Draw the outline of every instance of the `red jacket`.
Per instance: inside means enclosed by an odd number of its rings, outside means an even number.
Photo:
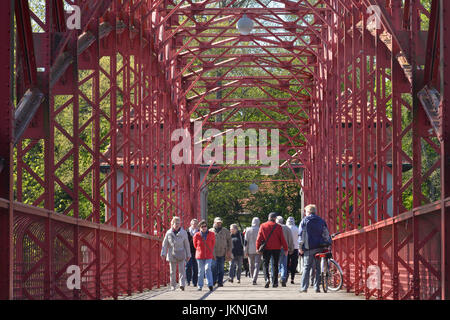
[[[272,221],[268,221],[262,224],[261,223],[259,230],[256,242],[256,247],[257,249],[261,246],[262,242],[266,240],[274,226],[277,225],[271,235],[268,242],[266,244],[265,249],[270,250],[280,250],[283,246],[284,252],[288,251],[288,246],[283,233],[282,227],[278,224]]]
[[[206,241],[202,238],[201,233],[199,230],[193,237],[193,243],[196,250],[195,258],[198,259],[213,259],[213,254],[215,243],[215,236],[214,232],[208,231]]]

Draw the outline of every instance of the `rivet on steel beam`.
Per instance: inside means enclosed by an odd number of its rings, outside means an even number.
[[[34,88],[28,90],[20,101],[17,108],[15,112],[14,137],[14,145],[18,142],[33,118],[36,112],[44,99],[44,95],[38,88]]]
[[[122,20],[118,20],[116,23],[116,32],[119,34],[124,33],[122,32],[126,29],[126,25]],[[156,36],[156,34],[153,35]]]
[[[77,55],[79,55],[85,51],[95,40],[95,36],[89,31],[86,32],[79,36],[78,43]]]
[[[109,35],[113,28],[108,22],[104,22],[99,25],[99,38],[101,39]]]
[[[65,72],[70,65],[72,64],[74,60],[72,55],[68,52],[64,52],[57,58],[55,62],[51,68],[50,75],[50,87],[54,87],[53,86]]]
[[[5,159],[1,157],[0,158],[0,174],[4,168],[5,163]]]

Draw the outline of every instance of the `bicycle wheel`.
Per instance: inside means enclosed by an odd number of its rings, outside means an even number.
[[[332,259],[329,259],[328,266],[328,278],[327,276],[328,284],[328,289],[331,291],[337,291],[341,289],[343,282],[343,275],[341,269],[338,264],[337,262]]]
[[[328,266],[327,259],[325,258],[321,258],[321,279],[322,287],[325,294],[328,290]]]

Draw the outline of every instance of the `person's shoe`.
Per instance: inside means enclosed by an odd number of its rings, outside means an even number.
[[[269,288],[270,284],[270,281],[267,281],[265,284],[265,288]]]
[[[197,291],[202,291],[202,287],[198,287]]]
[[[180,286],[180,288],[183,292],[185,288],[184,286]]]
[[[237,283],[240,284],[240,280],[237,280]]]
[[[233,283],[233,279],[231,277],[229,280],[230,283]]]
[[[255,281],[253,281],[253,285],[257,285],[257,282]]]
[[[218,284],[218,287],[223,287],[225,285],[222,284]]]
[[[212,291],[213,291],[213,286],[209,286],[209,290]]]
[[[321,292],[320,289],[316,289],[315,291],[316,293],[320,293]]]
[[[307,290],[299,290],[300,293],[307,293]]]
[[[176,289],[176,287],[172,286],[171,286],[170,290],[173,291],[177,290]]]
[[[292,284],[294,284],[294,280],[292,278],[291,283]]]
[[[286,287],[286,281],[282,281],[282,283],[281,281],[282,287]]]
[[[274,283],[273,286],[273,288],[277,288],[278,287],[278,283]]]
[[[188,281],[187,286],[190,286],[190,282],[189,283]]]

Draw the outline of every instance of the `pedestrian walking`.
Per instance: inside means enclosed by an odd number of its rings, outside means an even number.
[[[248,256],[247,256],[244,251],[243,266],[243,268],[245,272],[245,277],[251,277],[250,274],[249,265],[249,261]],[[242,233],[242,234],[244,238],[244,249],[245,251],[246,242],[245,238],[246,230],[245,228]]]
[[[260,226],[260,220],[257,216],[252,219],[252,226],[246,229],[244,240],[245,242],[244,254],[249,258],[249,263],[250,275],[253,281],[253,285],[256,285],[259,273],[261,259],[261,255],[257,251],[256,242]]]
[[[311,204],[305,207],[305,218],[301,221],[299,233],[299,252],[303,257],[303,270],[301,282],[301,288],[300,292],[308,292],[310,271],[313,267],[315,270],[315,274],[314,285],[316,289],[316,292],[320,292],[320,262],[314,256],[321,251],[323,247],[331,244],[331,238],[325,221],[316,214],[316,206]]]
[[[205,220],[201,220],[198,224],[200,231],[195,234],[193,238],[193,244],[196,249],[196,253],[195,257],[197,261],[198,267],[198,290],[201,291],[203,287],[204,281],[205,275],[206,277],[208,286],[210,291],[214,290],[213,289],[212,263],[214,255],[213,255],[215,243],[215,236],[214,232],[210,232],[207,227],[207,224]]]
[[[299,245],[298,240],[299,234],[299,230],[296,226],[294,217],[288,217],[286,225],[288,226],[291,232],[293,241],[294,249],[293,253],[288,255],[287,267],[288,271],[288,277],[289,279],[289,273],[291,277],[291,284],[294,284],[294,280],[297,269],[298,262],[299,256],[298,252],[299,250]]]
[[[230,274],[229,272],[230,278],[229,280],[232,284],[236,275],[237,283],[240,283],[242,269],[244,254],[244,239],[241,232],[238,229],[238,227],[235,223],[230,226],[232,245],[232,258],[230,268]]]
[[[222,226],[222,220],[219,216],[214,219],[214,224],[210,231],[215,233],[215,238],[216,240],[214,248],[214,259],[212,262],[212,267],[214,284],[217,283],[218,287],[223,287],[224,267],[225,261],[227,258],[231,258],[231,250],[232,246],[231,239],[231,235],[229,230]]]
[[[197,286],[198,276],[198,267],[197,262],[195,256],[196,250],[193,243],[193,236],[199,231],[198,226],[198,220],[196,219],[192,219],[190,223],[190,226],[187,231],[188,239],[190,244],[191,254],[191,259],[187,262],[186,267],[186,275],[187,285],[190,286],[191,279],[194,287]]]
[[[188,237],[186,231],[181,226],[181,222],[179,217],[173,217],[171,223],[171,227],[166,233],[162,244],[161,257],[169,262],[170,266],[170,276],[171,290],[175,290],[177,285],[176,276],[177,266],[178,268],[180,285],[180,289],[184,291],[186,281],[185,264],[191,258],[191,252]]]
[[[274,288],[278,286],[278,262],[281,248],[284,248],[284,253],[287,257],[288,251],[288,246],[284,236],[282,227],[275,222],[277,214],[273,212],[268,215],[268,221],[261,225],[258,234],[256,244],[258,251],[263,254],[266,281],[265,288],[269,288],[270,284],[269,264],[271,260],[273,260],[272,281]]]

